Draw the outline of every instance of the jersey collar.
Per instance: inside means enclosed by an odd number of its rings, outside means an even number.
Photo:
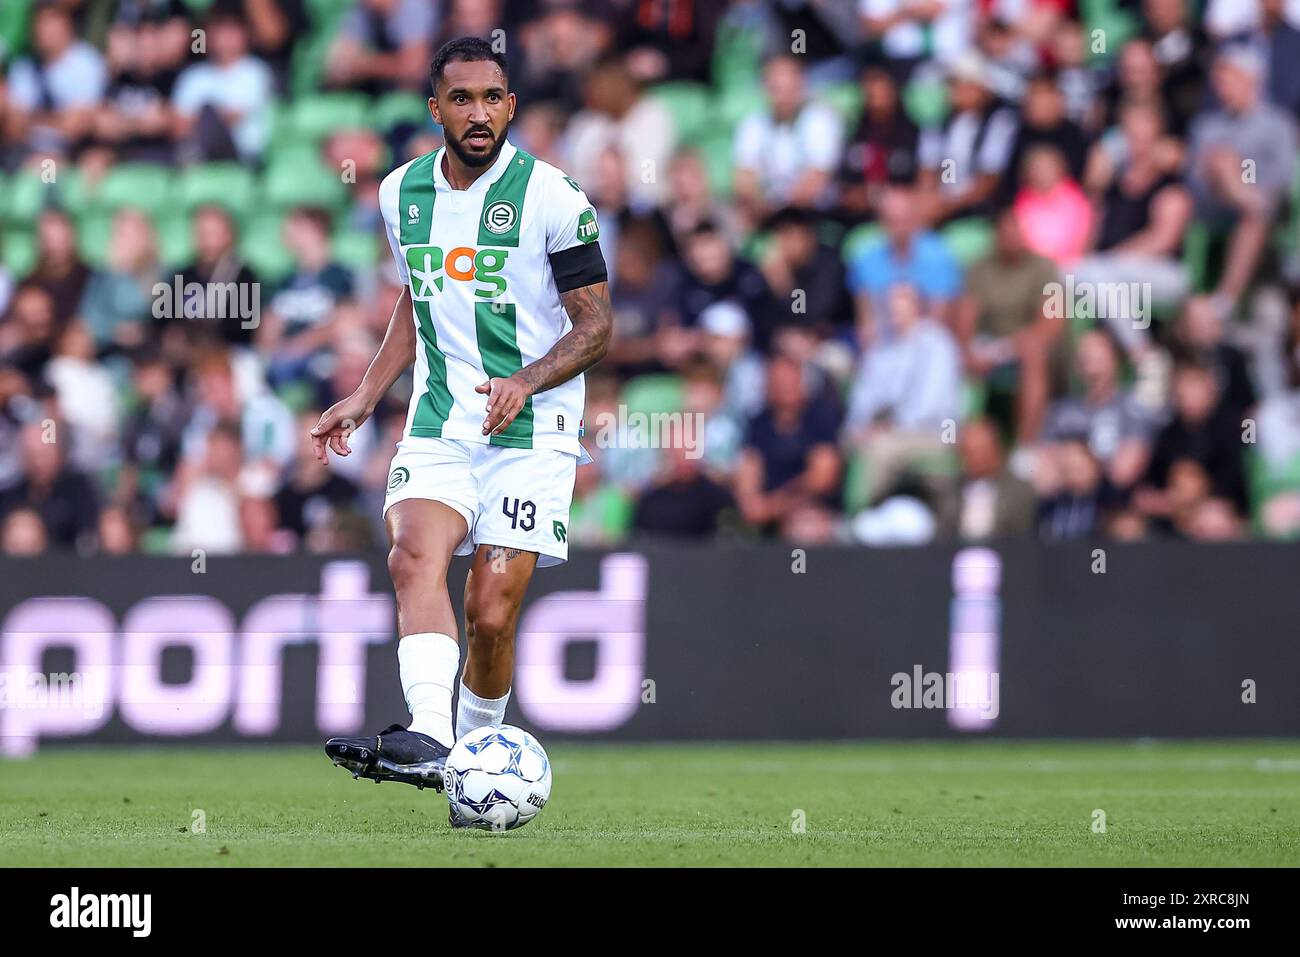
[[[435,156],[433,175],[435,187],[457,192],[471,193],[484,191],[503,175],[518,150],[506,138],[493,164],[465,190],[454,190],[445,176],[443,169],[443,155]],[[447,147],[439,147],[438,153],[441,154]]]

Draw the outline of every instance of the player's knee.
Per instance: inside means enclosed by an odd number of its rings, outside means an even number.
[[[398,541],[393,544],[388,555],[388,569],[396,590],[400,593],[405,589],[416,586],[425,587],[438,584],[435,578],[440,578],[441,574],[431,555],[404,542]]]
[[[489,652],[496,647],[508,645],[513,639],[514,616],[511,609],[501,607],[479,608],[472,603],[466,608],[466,627],[467,639],[474,644],[477,651]]]

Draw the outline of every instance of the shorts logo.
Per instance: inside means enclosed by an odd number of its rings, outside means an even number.
[[[567,541],[567,530],[564,524],[558,520],[553,520],[553,532],[557,541],[563,543]]]
[[[494,234],[499,235],[510,232],[518,220],[518,211],[512,202],[504,200],[499,200],[486,207],[483,216],[483,224],[488,231]]]
[[[404,467],[397,467],[390,475],[387,488],[390,493],[403,487],[409,480],[409,470]]]

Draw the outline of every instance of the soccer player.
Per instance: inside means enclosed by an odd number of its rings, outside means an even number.
[[[432,61],[430,115],[443,128],[445,145],[392,171],[379,187],[387,238],[405,284],[381,346],[355,393],[327,410],[311,433],[318,458],[350,454],[349,435],[366,420],[399,375],[414,362],[414,388],[403,437],[390,466],[384,514],[391,545],[388,563],[398,602],[400,680],[412,719],[407,729],[395,724],[376,735],[329,739],[326,755],[358,776],[442,788],[445,760],[455,739],[480,726],[502,722],[510,693],[517,619],[534,567],[561,563],[567,559],[567,528],[576,466],[587,460],[579,442],[584,406],[583,373],[605,355],[613,325],[595,212],[579,186],[561,171],[513,146],[506,137],[516,106],[503,59],[486,41],[464,37],[443,45]],[[465,593],[466,656],[453,732],[452,699],[461,656],[446,575],[452,555],[473,555]]]

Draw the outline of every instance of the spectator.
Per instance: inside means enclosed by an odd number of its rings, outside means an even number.
[[[59,209],[50,208],[41,213],[37,226],[38,260],[27,281],[37,284],[47,291],[52,298],[56,323],[61,327],[72,320],[79,306],[89,278],[89,270],[80,257],[74,225],[69,213]]]
[[[626,52],[628,68],[639,81],[647,83],[664,81],[669,79],[709,82],[718,25],[725,10],[726,4],[686,4],[626,4],[616,24],[615,48]]]
[[[1055,491],[1040,503],[1038,523],[1040,537],[1047,541],[1062,541],[1089,537],[1098,530],[1107,496],[1104,487],[1104,474],[1102,466],[1086,441],[1081,438],[1069,438],[1059,443],[1056,449],[1056,464],[1060,481]]]
[[[288,216],[283,227],[284,244],[294,257],[294,268],[269,297],[265,313],[256,333],[257,346],[268,361],[267,378],[273,387],[308,377],[321,360],[329,360],[324,351],[334,335],[334,314],[338,306],[350,299],[353,293],[353,281],[349,272],[334,261],[331,248],[330,219],[327,212],[311,209],[298,209]],[[324,375],[317,373],[314,377],[324,379]]]
[[[38,556],[46,552],[49,545],[49,540],[40,512],[28,507],[20,507],[8,512],[0,522],[0,554],[10,557]]]
[[[11,366],[32,382],[39,382],[43,377],[46,365],[52,357],[54,346],[59,330],[51,295],[43,286],[26,281],[14,295],[7,318],[0,326],[0,365]]]
[[[840,164],[842,123],[832,108],[807,97],[802,66],[796,56],[784,55],[771,58],[764,66],[763,81],[769,105],[743,119],[736,131],[733,146],[734,175],[733,196],[748,224],[754,227],[778,208],[789,205],[825,209],[834,200],[833,178]]]
[[[1252,45],[1261,55],[1267,64],[1266,90],[1269,101],[1292,116],[1300,114],[1300,31],[1286,20],[1287,0],[1258,0],[1259,18],[1257,22],[1233,38],[1235,42]]]
[[[1273,219],[1291,184],[1296,152],[1295,121],[1281,110],[1262,101],[1263,64],[1257,53],[1248,47],[1230,47],[1216,59],[1213,76],[1214,88],[1222,106],[1198,117],[1191,132],[1189,148],[1189,181],[1199,214],[1214,228],[1230,230],[1224,267],[1216,292],[1221,307],[1230,307],[1252,279],[1265,248]]]
[[[938,234],[919,228],[916,191],[900,184],[887,189],[882,198],[879,214],[884,235],[865,244],[851,256],[848,267],[848,284],[856,299],[856,312],[859,328],[870,337],[887,338],[891,333],[887,318],[877,321],[883,299],[894,285],[903,284],[914,286],[925,298],[925,308],[936,318],[947,321],[961,289],[962,274],[958,263]]]
[[[954,525],[945,530],[948,535],[955,533],[967,541],[999,540],[1024,535],[1033,529],[1037,504],[1032,487],[1012,473],[1005,465],[1003,450],[996,425],[989,419],[971,419],[963,424],[958,435],[958,448],[962,463],[962,481]]]
[[[956,329],[967,373],[987,383],[994,392],[1014,395],[1014,433],[1017,442],[1028,444],[1039,434],[1052,389],[1053,367],[1059,354],[1058,346],[1065,323],[1063,315],[1053,315],[1047,307],[1049,290],[1061,282],[1060,272],[1048,259],[1027,250],[1015,211],[1006,209],[997,217],[994,249],[969,269],[965,293],[958,307]]]
[[[1213,496],[1230,502],[1239,516],[1248,510],[1243,454],[1242,424],[1221,400],[1210,364],[1186,360],[1176,368],[1174,379],[1174,418],[1158,433],[1144,481],[1134,497],[1135,506],[1152,518],[1169,519],[1175,512],[1168,488],[1171,470],[1177,461],[1191,461],[1201,467],[1208,478]]]
[[[662,103],[647,94],[642,85],[620,59],[612,57],[601,61],[588,75],[584,93],[585,108],[572,118],[568,140],[568,167],[572,176],[581,184],[595,179],[593,167],[607,148],[615,148],[622,159],[625,186],[629,204],[635,211],[646,212],[669,200],[667,169],[676,144],[676,133],[672,117]]]
[[[92,482],[67,461],[70,427],[49,418],[28,423],[23,427],[20,438],[23,460],[23,471],[19,484],[0,497],[0,514],[7,515],[15,510],[30,509],[39,517],[51,546],[65,550],[74,549],[85,550],[96,527],[98,495]]]
[[[60,412],[69,427],[72,441],[67,460],[78,470],[89,473],[100,471],[118,462],[117,434],[119,426],[116,386],[109,368],[95,362],[94,342],[83,323],[73,322],[66,327],[59,337],[54,355],[46,367],[46,376],[56,395]]]
[[[107,35],[107,65],[109,77],[104,102],[93,118],[93,142],[103,154],[98,162],[129,161],[167,163],[174,161],[173,133],[177,122],[170,100],[190,45],[189,27],[175,5],[124,4]]]
[[[725,300],[735,301],[751,316],[769,310],[769,294],[763,274],[748,262],[737,258],[717,224],[706,221],[695,228],[687,238],[684,250],[685,276],[675,308],[678,322],[688,330],[694,330],[703,311],[715,303]],[[663,361],[676,365],[696,346],[694,336],[681,339],[680,345],[661,345]]]
[[[78,38],[71,12],[65,6],[49,3],[36,8],[32,24],[32,39],[35,57],[20,59],[11,68],[8,80],[9,134],[14,140],[25,143],[32,153],[45,157],[74,155],[84,144],[93,124],[95,111],[105,92],[106,74],[103,56],[94,47]]]
[[[208,56],[184,69],[177,80],[172,104],[176,114],[175,135],[180,142],[180,155],[187,160],[230,160],[238,158],[248,162],[259,159],[270,134],[269,111],[274,93],[274,77],[266,63],[249,52],[249,36],[243,21],[232,12],[217,6],[207,19]]]
[[[875,343],[864,352],[850,393],[849,408],[845,426],[846,438],[866,476],[858,501],[848,503],[851,509],[874,502],[907,471],[928,466],[947,457],[960,413],[960,354],[956,343],[944,325],[925,314],[916,289],[899,283],[889,293],[889,320],[894,333],[887,341]]]
[[[636,503],[632,526],[639,534],[684,539],[699,539],[716,537],[727,512],[735,507],[731,493],[723,486],[707,476],[701,467],[700,449],[692,450],[676,445],[663,450],[661,470],[654,483],[641,494]]]
[[[195,260],[181,270],[179,279],[185,298],[159,316],[159,302],[155,302],[155,317],[164,319],[165,330],[184,330],[187,339],[194,341],[220,340],[233,345],[250,344],[260,315],[246,315],[254,305],[260,306],[260,287],[255,276],[244,262],[237,248],[235,226],[230,214],[217,206],[205,206],[196,213],[193,222]]]
[[[174,553],[187,554],[197,548],[212,554],[231,554],[239,551],[243,543],[238,482],[244,459],[239,426],[230,422],[220,422],[207,432],[193,454],[181,463],[165,501],[175,518],[171,546]]]
[[[888,183],[913,183],[917,174],[917,155],[920,131],[902,109],[897,85],[889,72],[882,67],[872,66],[862,72],[860,82],[863,99],[863,115],[845,150],[838,174],[840,212],[851,220],[878,211],[881,192]]]
[[[1192,201],[1176,176],[1166,171],[1160,153],[1163,134],[1161,115],[1150,105],[1136,102],[1126,105],[1121,114],[1122,144],[1118,152],[1099,144],[1091,155],[1086,184],[1095,197],[1099,211],[1091,253],[1073,266],[1076,281],[1104,291],[1109,285],[1150,288],[1150,302],[1131,302],[1137,309],[1110,315],[1108,307],[1114,297],[1097,295],[1098,317],[1110,320],[1111,328],[1132,353],[1144,342],[1153,309],[1175,306],[1187,295],[1189,283],[1181,258],[1184,236],[1192,216]]]
[[[106,268],[94,271],[88,280],[79,310],[93,338],[97,350],[132,349],[142,345],[147,336],[156,284],[164,279],[158,255],[154,230],[150,220],[136,209],[121,210],[114,218]]]
[[[1079,184],[1069,176],[1063,155],[1054,146],[1039,145],[1031,148],[1024,158],[1022,174],[1024,185],[1016,196],[1014,208],[1026,246],[1032,251],[1048,258],[1059,264],[1072,264],[1085,250],[1093,223],[1093,210]]]
[[[438,28],[438,6],[421,0],[358,0],[345,17],[327,57],[326,78],[329,85],[354,88],[371,95],[395,89],[409,89],[423,92],[427,85],[434,35]]]
[[[1084,394],[1058,399],[1049,409],[1043,435],[1045,444],[1038,458],[1034,476],[1041,495],[1045,489],[1053,491],[1065,468],[1074,468],[1076,479],[1082,470],[1078,461],[1062,462],[1062,446],[1067,442],[1082,441],[1101,465],[1102,476],[1113,490],[1125,493],[1142,477],[1149,463],[1151,425],[1129,392],[1120,383],[1121,351],[1113,336],[1095,328],[1081,336],[1076,346],[1076,361]]]
[[[278,488],[271,500],[279,528],[290,533],[298,543],[305,541],[312,529],[328,526],[337,511],[347,508],[356,499],[358,490],[355,483],[319,462],[315,455],[309,431],[319,419],[320,409],[300,413],[297,422],[298,443],[293,459],[287,467]]]
[[[841,464],[835,441],[840,419],[836,409],[826,400],[815,400],[808,392],[803,368],[790,358],[776,354],[767,364],[767,406],[750,421],[734,481],[735,498],[747,523],[770,534],[790,512],[803,505],[830,508],[839,487]]]
[[[972,42],[972,23],[975,4],[968,0],[858,0],[858,10],[866,38],[903,75],[931,56],[945,62],[961,54]]]
[[[1256,391],[1245,354],[1237,347],[1225,341],[1223,317],[1215,310],[1212,300],[1206,296],[1194,296],[1187,301],[1175,326],[1173,344],[1176,353],[1180,353],[1193,361],[1207,365],[1213,372],[1223,404],[1237,422],[1247,415],[1257,401]]]
[[[1014,111],[1000,102],[995,93],[989,64],[981,54],[970,51],[960,55],[948,66],[950,114],[942,127],[926,130],[921,137],[918,156],[921,173],[922,198],[928,223],[941,223],[964,216],[985,215],[991,211],[998,183],[1011,158],[1017,131],[1017,119]]]
[[[1022,114],[1001,186],[1001,202],[1004,204],[1014,198],[1019,189],[1023,161],[1032,148],[1041,145],[1052,146],[1064,157],[1070,177],[1082,181],[1088,154],[1088,140],[1082,128],[1067,117],[1065,98],[1055,78],[1047,74],[1040,74],[1029,82],[1022,106]]]
[[[771,241],[758,266],[767,283],[767,308],[754,317],[754,344],[761,351],[768,351],[777,327],[793,325],[823,338],[829,338],[852,325],[852,306],[847,293],[845,271],[841,259],[836,250],[818,238],[816,217],[797,207],[789,207],[776,213],[769,222]]]

